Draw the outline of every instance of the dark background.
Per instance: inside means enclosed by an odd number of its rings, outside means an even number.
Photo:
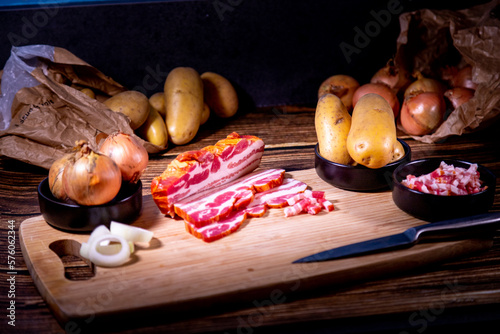
[[[220,73],[229,79],[258,106],[297,104],[316,104],[317,90],[323,79],[338,73],[350,74],[363,84],[394,54],[399,33],[399,14],[390,14],[387,7],[392,6],[402,13],[422,8],[459,9],[487,2],[483,1],[353,0],[348,1],[314,0],[303,1],[287,0],[208,0],[203,1],[168,1],[101,5],[39,5],[28,8],[0,9],[0,62],[2,69],[9,56],[12,45],[46,44],[65,48],[128,88],[140,90],[149,95],[161,90],[168,71],[177,66],[190,66],[200,72],[209,71]],[[370,37],[361,46],[357,31],[372,28]],[[341,43],[358,48],[357,52],[346,57],[340,48]],[[384,22],[378,24],[373,13],[385,18]]]

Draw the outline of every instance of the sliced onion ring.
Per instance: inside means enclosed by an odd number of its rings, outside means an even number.
[[[82,243],[80,249],[80,256],[84,258],[89,259],[89,255],[90,247],[94,239],[96,239],[98,236],[107,235],[111,233],[109,229],[104,225],[99,225],[94,229],[90,235],[88,240],[87,241]]]
[[[153,236],[153,232],[145,229],[125,224],[114,221],[110,222],[110,231],[112,235],[120,236],[131,242],[140,242],[149,243]]]
[[[89,257],[89,254],[90,246],[88,242],[84,242],[81,244],[80,251],[80,256],[86,259],[90,258]]]
[[[122,245],[118,243],[110,243],[109,240],[105,240],[101,243],[98,243],[96,246],[97,251],[102,254],[105,255],[110,255],[118,253],[121,249]],[[130,241],[128,241],[128,245],[130,249],[130,253],[132,254],[134,252],[135,248],[134,243]]]
[[[96,265],[107,267],[112,267],[121,265],[128,261],[130,256],[135,250],[134,242],[143,242],[147,243],[153,238],[153,232],[140,228],[112,221],[109,229],[104,225],[98,225],[90,235],[88,241],[81,244],[80,251],[80,255],[84,258],[88,259]]]
[[[114,267],[122,265],[128,261],[130,257],[131,253],[130,247],[128,241],[121,237],[116,235],[110,234],[106,234],[98,236],[94,239],[90,245],[89,254],[89,260],[98,266],[109,267]],[[115,242],[119,242],[121,245],[119,252],[114,254],[103,254],[99,252],[98,247],[103,241]]]
[[[93,240],[99,236],[109,234],[111,233],[108,227],[104,225],[99,225],[94,229],[90,235],[88,240],[87,243],[91,244]]]

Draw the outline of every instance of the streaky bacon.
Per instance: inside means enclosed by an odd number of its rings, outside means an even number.
[[[190,151],[180,154],[170,163],[162,174],[152,180],[151,187],[152,198],[162,213],[174,217],[175,215],[174,204],[205,189],[225,184],[251,172],[259,166],[264,150],[264,142],[258,137],[238,134],[234,132],[212,146],[208,146],[197,151]]]
[[[238,229],[247,218],[252,218],[262,217],[269,208],[278,208],[288,205],[287,199],[307,189],[307,184],[297,180],[287,178],[279,185],[260,192],[256,192],[251,203],[247,206],[231,211],[222,219],[200,227],[196,226],[192,221],[185,219],[185,224],[186,230],[194,236],[207,242],[211,242],[217,240],[234,232]]]
[[[249,174],[229,183],[210,190],[205,191],[193,197],[189,197],[174,204],[175,213],[194,226],[198,228],[223,220],[228,217],[235,211],[246,208],[251,203],[257,206],[265,203],[258,200],[259,195],[272,190],[283,183],[285,170],[281,169],[268,169],[270,170],[257,171]],[[257,201],[254,200],[257,196]]]
[[[281,208],[287,206],[288,204],[287,200],[292,197],[307,190],[307,184],[297,180],[289,178],[285,178],[281,185],[269,190],[264,192],[260,192],[256,194],[254,200],[250,205],[250,207],[262,205],[265,205],[270,208]]]

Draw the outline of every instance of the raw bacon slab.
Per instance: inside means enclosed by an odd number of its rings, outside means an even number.
[[[289,204],[286,200],[307,189],[307,185],[300,181],[292,179],[285,179],[282,184],[264,191],[256,193],[251,203],[246,207],[230,212],[225,218],[202,227],[197,227],[192,222],[185,220],[185,226],[187,231],[196,237],[208,242],[215,241],[236,231],[246,219],[252,217],[256,218],[264,215],[268,208],[275,207],[283,207]]]
[[[255,201],[255,197],[261,196],[262,193],[281,185],[284,179],[285,170],[281,169],[270,169],[261,171],[254,172],[230,183],[198,194],[184,199],[174,204],[175,213],[194,226],[198,228],[223,220],[230,216],[233,212],[247,207],[251,203],[257,206],[265,203],[261,201]]]
[[[240,135],[236,133],[232,133],[224,139],[219,141],[214,145],[206,147],[197,151],[189,151],[181,154],[174,159],[160,176],[154,178],[151,184],[151,192],[154,201],[162,213],[175,217],[174,204],[205,189],[215,187],[229,182],[249,173],[259,166],[264,150],[264,143],[260,138],[253,136]]]

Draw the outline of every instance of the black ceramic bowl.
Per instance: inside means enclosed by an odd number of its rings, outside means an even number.
[[[140,180],[135,184],[123,184],[117,196],[112,200],[106,204],[94,206],[84,206],[76,204],[69,204],[56,199],[51,193],[48,182],[48,177],[38,185],[38,199],[41,212],[44,219],[52,226],[59,229],[70,232],[84,233],[91,232],[96,226],[104,224],[109,227],[111,221],[117,221],[123,223],[132,223],[139,215],[142,208],[142,184]]]
[[[489,170],[483,166],[478,165],[478,170],[480,174],[480,178],[483,182],[483,186],[487,186],[486,190],[475,194],[456,196],[444,196],[424,193],[404,186],[401,182],[409,174],[417,176],[430,173],[440,166],[441,160],[456,167],[469,168],[473,163],[460,160],[436,158],[427,158],[413,161],[398,167],[393,174],[393,199],[395,203],[400,209],[417,218],[431,222],[473,215],[487,212],[492,205],[494,200],[496,181],[496,176]]]
[[[404,147],[405,155],[397,161],[390,163],[383,167],[377,169],[373,169],[360,165],[353,166],[336,163],[326,159],[320,154],[318,144],[315,146],[315,169],[320,178],[332,185],[339,188],[347,190],[363,192],[378,191],[388,189],[391,185],[393,171],[400,165],[411,161],[411,150],[408,144],[402,140],[398,139]]]

